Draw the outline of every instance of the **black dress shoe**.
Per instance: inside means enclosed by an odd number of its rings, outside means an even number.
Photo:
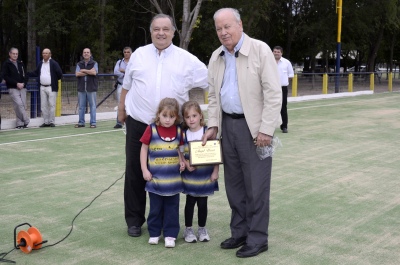
[[[42,128],[44,127],[48,127],[51,125],[44,123],[38,127]]]
[[[245,244],[246,242],[247,237],[234,238],[232,237],[228,239],[227,239],[220,244],[221,248],[226,249],[232,249],[237,248]]]
[[[113,127],[116,129],[122,128],[123,126],[121,124],[117,124]]]
[[[261,253],[268,250],[268,244],[246,244],[236,252],[236,256],[239,257],[244,258],[249,257],[256,256]]]
[[[50,123],[49,126],[50,127],[55,127],[55,124],[54,123]]]
[[[283,128],[282,131],[282,133],[288,133],[288,129],[287,128]]]
[[[133,237],[137,237],[141,236],[141,227],[133,226],[132,226],[128,228],[128,235]]]

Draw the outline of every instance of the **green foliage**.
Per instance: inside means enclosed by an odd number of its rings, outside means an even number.
[[[134,49],[151,42],[149,24],[152,16],[158,13],[150,1],[124,0],[105,1],[105,7],[101,6],[102,1],[96,0],[73,1],[23,0],[2,0],[0,7],[0,60],[4,61],[8,56],[8,48],[13,47],[19,48],[22,61],[27,61],[27,31],[36,31],[37,45],[42,49],[46,47],[50,48],[55,59],[59,61],[65,71],[75,64],[80,58],[83,48],[90,47],[95,59],[102,61],[101,67],[106,71],[110,70],[123,47],[130,46]],[[220,44],[215,32],[213,14],[221,7],[234,7],[240,11],[245,33],[253,37],[262,40],[271,46],[279,45],[284,48],[284,55],[295,63],[303,63],[305,55],[313,58],[322,50],[327,59],[336,50],[337,38],[337,14],[335,8],[335,0],[219,0],[203,1],[195,26],[188,49],[206,63],[211,54]],[[361,64],[396,61],[400,61],[400,52],[393,48],[400,44],[397,37],[400,32],[400,5],[398,0],[377,1],[373,0],[345,0],[343,4],[342,32],[341,37],[342,55],[346,56],[353,51],[358,51],[358,58]],[[27,29],[27,5],[28,1],[34,1],[36,8],[35,16],[36,22],[31,28]],[[170,1],[173,8],[178,29],[181,23],[183,0]],[[170,14],[168,1],[159,1],[163,10]],[[104,18],[104,43],[101,37],[101,22]],[[174,43],[179,44],[179,34],[175,34]],[[191,0],[191,8],[197,1]],[[353,64],[352,58],[347,64]]]

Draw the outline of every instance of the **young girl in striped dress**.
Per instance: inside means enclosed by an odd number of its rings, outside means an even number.
[[[217,165],[213,165],[191,166],[189,162],[189,153],[188,142],[201,139],[207,128],[204,122],[204,118],[199,104],[195,101],[188,101],[182,105],[182,115],[184,119],[182,134],[182,139],[185,145],[180,147],[180,149],[184,156],[186,168],[182,174],[184,193],[186,194],[185,217],[185,225],[186,227],[183,235],[186,242],[191,243],[197,242],[197,238],[193,230],[192,225],[195,206],[197,202],[198,214],[198,240],[202,242],[206,242],[210,240],[206,226],[205,228],[208,210],[207,201],[209,195],[213,195],[218,189],[218,180],[219,166]]]
[[[180,172],[184,170],[185,164],[180,157],[179,146],[181,143],[181,132],[179,112],[179,105],[176,99],[170,98],[165,98],[160,101],[156,115],[155,122],[149,125],[140,140],[142,144],[140,156],[141,167],[144,179],[147,181],[145,188],[149,195],[150,203],[150,208],[147,221],[149,234],[150,234],[149,244],[157,245],[162,231],[165,241],[165,247],[170,248],[175,247],[175,241],[179,233],[179,196],[183,189],[182,180]]]

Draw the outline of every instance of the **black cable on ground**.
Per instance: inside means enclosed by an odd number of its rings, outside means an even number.
[[[8,252],[0,253],[0,263],[16,263],[15,261],[4,259],[6,256],[14,250],[16,249],[14,248]]]
[[[54,246],[60,243],[66,239],[72,233],[74,225],[74,222],[79,215],[86,209],[91,206],[92,203],[105,192],[107,191],[113,186],[120,180],[124,177],[125,173],[126,172],[124,172],[121,177],[117,179],[108,187],[102,191],[86,206],[78,212],[78,213],[73,219],[71,223],[71,228],[67,235],[56,243],[44,246],[41,249]],[[11,251],[3,253],[0,253],[0,264],[1,262],[8,263],[16,263],[15,261],[9,260],[4,259],[8,254],[12,252],[15,248],[14,247]],[[35,250],[41,250],[39,249],[32,249]]]

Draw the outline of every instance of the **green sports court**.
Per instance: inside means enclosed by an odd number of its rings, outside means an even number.
[[[269,251],[252,258],[240,259],[235,256],[236,250],[224,250],[219,247],[219,243],[230,236],[229,226],[230,212],[225,193],[222,166],[220,172],[220,191],[209,198],[209,212],[207,226],[211,238],[211,242],[190,244],[184,242],[181,234],[174,249],[165,249],[162,238],[159,245],[148,245],[147,225],[143,227],[143,235],[138,238],[129,237],[126,232],[123,205],[123,178],[125,163],[124,149],[125,142],[123,130],[112,129],[116,119],[99,121],[97,129],[84,128],[76,129],[70,124],[58,125],[54,128],[35,128],[0,131],[0,253],[9,253],[5,259],[14,261],[18,264],[185,264],[302,264],[306,265],[341,264],[398,264],[400,260],[400,138],[400,94],[396,92],[294,102],[288,103],[289,117],[289,134],[276,133],[283,145],[274,154],[271,190],[271,215],[269,233]],[[14,247],[14,228],[23,223],[28,223],[39,229],[46,243],[39,249],[27,254],[18,249],[11,251]],[[181,231],[183,227],[184,194],[181,198]],[[73,219],[74,223],[71,235],[60,241],[70,232]],[[26,225],[16,230],[27,229]]]

